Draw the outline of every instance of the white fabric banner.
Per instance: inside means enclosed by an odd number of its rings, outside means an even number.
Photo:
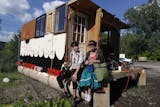
[[[30,39],[28,43],[25,42],[27,41],[21,41],[20,51],[20,55],[22,56],[39,57],[37,56],[42,57],[44,56],[46,58],[54,59],[55,55],[56,55],[59,60],[62,60],[64,56],[65,52],[66,40],[66,33],[62,33],[64,34],[59,34],[55,35],[51,34],[48,34],[43,37]]]

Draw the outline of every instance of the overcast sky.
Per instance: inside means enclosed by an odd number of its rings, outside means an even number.
[[[55,6],[63,3],[64,2],[69,1],[67,0],[28,0],[0,0],[0,18],[2,19],[1,24],[0,37],[0,41],[8,41],[13,33],[19,32],[17,31],[20,30],[23,24],[40,15],[49,10],[52,10]],[[141,5],[142,4],[147,3],[148,0],[91,0],[109,12],[115,15],[120,19],[122,20],[124,19],[123,16],[126,10],[132,7]]]

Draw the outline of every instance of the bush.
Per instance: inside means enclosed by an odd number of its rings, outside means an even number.
[[[5,47],[4,49],[0,51],[0,72],[11,72],[16,71],[16,64],[15,64],[18,58],[18,38],[20,34],[16,35],[14,35],[12,39],[7,43],[6,42]]]

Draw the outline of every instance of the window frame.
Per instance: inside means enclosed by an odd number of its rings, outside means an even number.
[[[54,27],[52,28],[54,28],[53,32],[54,30],[54,34],[65,33],[66,32],[67,18],[67,10],[68,8],[66,3],[63,4],[59,6],[55,9],[55,13],[54,18],[55,18],[54,21]],[[57,9],[62,7],[65,6],[65,10],[64,14],[65,12],[64,23],[64,29],[62,30],[56,30],[57,25],[58,27],[57,23],[57,19],[59,22],[59,18],[57,18]]]
[[[44,36],[46,32],[46,16],[48,15],[44,14],[36,18],[35,32],[35,38],[37,38],[44,37]],[[38,31],[39,29],[39,33],[37,37],[37,20],[38,20],[40,21],[40,25]],[[44,23],[42,26],[42,20],[43,18],[42,17],[44,16]],[[41,34],[42,30],[41,32],[42,29],[42,27],[43,25],[43,34]]]
[[[85,24],[80,26],[80,32],[82,32],[82,30],[83,32],[82,27],[84,27],[84,32],[83,37],[84,35],[83,40],[83,42],[81,42],[81,36],[78,42],[82,44],[82,43],[86,43],[87,38],[87,34],[88,22],[88,16],[85,14],[78,12],[77,11],[74,15],[73,22],[72,20],[73,27],[72,31],[73,29],[72,35],[73,37],[72,38],[73,42],[74,41],[77,41],[78,37],[78,35],[77,31],[75,32],[77,33],[75,37],[74,36],[75,31],[74,33],[75,25],[75,23],[78,27],[80,25],[78,22],[78,26],[75,22],[75,18],[74,20],[75,16],[77,16],[81,18],[84,18],[85,20]],[[75,40],[73,38],[77,38]],[[79,35],[82,36],[82,34]],[[75,29],[77,30],[77,29],[79,28]]]

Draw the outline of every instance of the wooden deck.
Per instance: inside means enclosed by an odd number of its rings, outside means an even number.
[[[128,70],[128,72],[118,71],[113,71],[112,74],[112,79],[118,81],[118,79],[124,78],[130,76],[137,74],[140,74],[140,79],[139,77],[138,84],[136,85],[141,86],[145,86],[146,84],[146,73],[144,69],[136,67],[131,68],[133,69]],[[111,92],[110,87],[110,83],[108,83],[107,87],[103,88],[105,89],[105,93],[103,94],[95,93],[93,99],[94,100],[93,103],[93,107],[110,107],[110,90]]]

